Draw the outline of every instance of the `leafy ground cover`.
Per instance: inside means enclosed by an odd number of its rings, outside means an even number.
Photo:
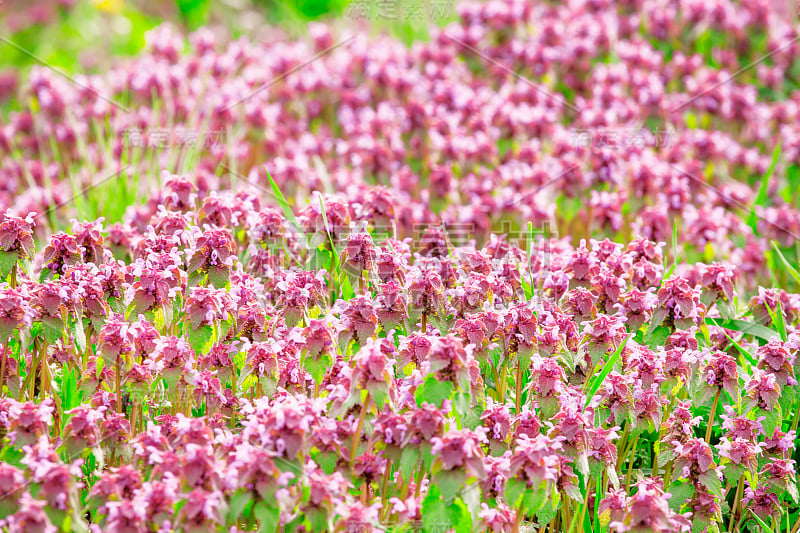
[[[205,27],[185,37],[165,25],[148,32],[146,51],[90,76],[34,67],[21,85],[19,111],[10,112],[0,131],[0,430],[0,526],[10,531],[597,531],[790,531],[800,530],[800,504],[796,482],[800,332],[800,201],[797,12],[769,2],[575,1],[557,3],[498,0],[452,4],[457,21],[438,28],[450,3],[394,13],[431,22],[428,41],[414,43],[360,30],[370,18],[390,17],[350,3],[335,24],[310,24],[306,39],[269,31],[266,38],[220,41]]]

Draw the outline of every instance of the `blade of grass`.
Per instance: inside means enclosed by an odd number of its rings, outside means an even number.
[[[746,350],[738,343],[725,332],[723,332],[728,339],[740,353],[743,357],[749,361],[752,366],[756,366],[757,362],[755,358]],[[720,327],[724,327],[716,323],[713,318],[707,318],[707,323],[709,320],[711,324]]]
[[[765,533],[774,533],[772,529],[751,509],[748,509],[753,517]]]
[[[786,270],[795,281],[800,285],[800,272],[790,264],[780,250],[775,241],[771,241],[772,246],[774,250],[777,254],[784,266]]]
[[[736,319],[727,320],[719,324],[715,322],[713,318],[709,318],[706,320],[712,320],[713,325],[719,326],[729,330],[739,331],[739,332],[756,337],[765,341],[769,341],[770,339],[780,337],[779,333],[763,325]]]
[[[788,337],[788,333],[786,327],[780,301],[778,301],[775,311],[767,305],[765,305],[771,318],[772,323],[778,328],[778,332],[782,340],[786,342]]]
[[[600,373],[596,375],[590,383],[590,385],[587,391],[587,398],[584,406],[584,410],[587,408],[593,397],[620,357],[622,352],[628,341],[633,335],[631,332],[619,345],[611,356],[606,360]]]
[[[271,175],[266,165],[263,165],[276,200],[283,211],[285,216],[294,227],[295,229],[299,230],[300,228],[293,211],[292,208],[284,196],[281,190]]]

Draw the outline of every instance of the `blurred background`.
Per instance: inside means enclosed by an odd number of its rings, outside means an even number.
[[[330,21],[335,25],[355,25],[376,31],[385,31],[407,43],[428,37],[428,23],[445,25],[455,18],[454,0],[138,0],[36,0],[0,0],[0,113],[20,108],[21,103],[16,101],[17,87],[29,67],[38,64],[45,64],[71,74],[104,72],[112,60],[134,55],[144,47],[146,32],[163,23],[168,23],[187,32],[207,25],[224,40],[234,39],[243,35],[255,39],[279,32],[292,36],[305,35],[308,22],[320,20]],[[403,16],[413,9],[434,12],[436,16]]]

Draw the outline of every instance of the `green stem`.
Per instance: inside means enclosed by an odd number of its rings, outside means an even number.
[[[519,353],[517,353],[517,360],[516,383],[516,395],[515,399],[516,405],[516,409],[515,413],[519,416],[521,414],[522,400],[523,376],[523,371],[521,363],[521,357]]]
[[[673,465],[673,461],[671,460],[666,464],[664,479],[663,477],[664,486],[668,486],[671,478],[672,471]]]
[[[626,446],[630,428],[630,422],[625,422],[625,428],[621,437],[618,441],[619,445],[618,446]],[[619,454],[617,463],[616,468],[617,471],[621,471],[620,470],[624,461],[627,448],[623,448],[623,453]]]
[[[795,414],[792,423],[791,429],[796,432],[798,427],[798,422],[800,419],[800,406],[795,406]]]
[[[575,528],[582,528],[584,524],[585,517],[587,510],[592,480],[593,482],[595,478],[588,478],[586,484],[586,489],[584,495],[584,500],[581,511],[580,516],[578,520],[574,520],[570,528],[570,532],[576,530]],[[576,529],[581,531],[582,529]]]
[[[733,526],[735,522],[735,517],[737,513],[737,509],[739,505],[742,495],[743,490],[744,476],[741,476],[739,480],[735,497],[733,504],[731,507],[731,512],[728,530],[733,531]]]
[[[636,449],[638,442],[639,436],[638,432],[632,442],[629,452],[631,455],[629,461],[628,470],[626,478],[626,490],[629,491],[630,489],[630,483],[633,467],[635,460]]]
[[[600,473],[595,484],[595,491],[594,514],[592,521],[593,530],[599,530],[599,505],[601,498],[605,492],[605,486],[606,482],[605,475],[605,470],[600,472]],[[588,497],[588,491],[587,494]]]
[[[800,517],[798,517],[798,519],[792,527],[791,532],[792,533],[797,533],[798,530],[800,530]]]
[[[356,428],[354,433],[350,453],[350,467],[352,471],[357,453],[358,444],[361,436],[363,425],[367,409],[371,398],[368,394],[362,406]]]
[[[5,374],[7,353],[8,349],[8,341],[2,345],[0,349],[2,349],[2,353],[0,356],[0,396],[2,396],[2,390],[3,392]]]
[[[722,389],[718,388],[713,401],[708,421],[708,424],[705,436],[705,440],[710,446],[710,440],[714,424],[714,420]]]
[[[118,413],[122,413],[122,406],[121,383],[121,370],[120,355],[118,354],[116,358],[115,365],[115,376],[116,398],[116,409]]]

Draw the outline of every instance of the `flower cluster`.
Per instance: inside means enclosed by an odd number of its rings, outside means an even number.
[[[312,24],[309,41],[239,40],[223,45],[206,28],[190,35],[189,46],[166,26],[151,32],[147,52],[79,85],[36,68],[25,86],[37,112],[11,113],[0,133],[0,479],[0,528],[12,531],[368,531],[415,527],[511,533],[530,521],[549,531],[723,531],[769,525],[782,532],[798,509],[795,458],[799,415],[800,296],[775,286],[795,284],[800,214],[795,196],[800,160],[797,95],[791,77],[800,55],[789,24],[769,2],[649,2],[491,0],[459,2],[457,21],[410,48],[388,37],[357,36],[338,47],[334,29]],[[62,223],[75,187],[114,170],[126,184],[152,183],[145,200],[102,218]],[[189,155],[118,142],[122,131],[192,126],[193,119],[225,134],[225,143]],[[570,132],[639,128],[657,122],[670,131],[669,142],[579,145]],[[775,178],[754,186],[752,175]],[[791,95],[770,103],[762,95]]]

